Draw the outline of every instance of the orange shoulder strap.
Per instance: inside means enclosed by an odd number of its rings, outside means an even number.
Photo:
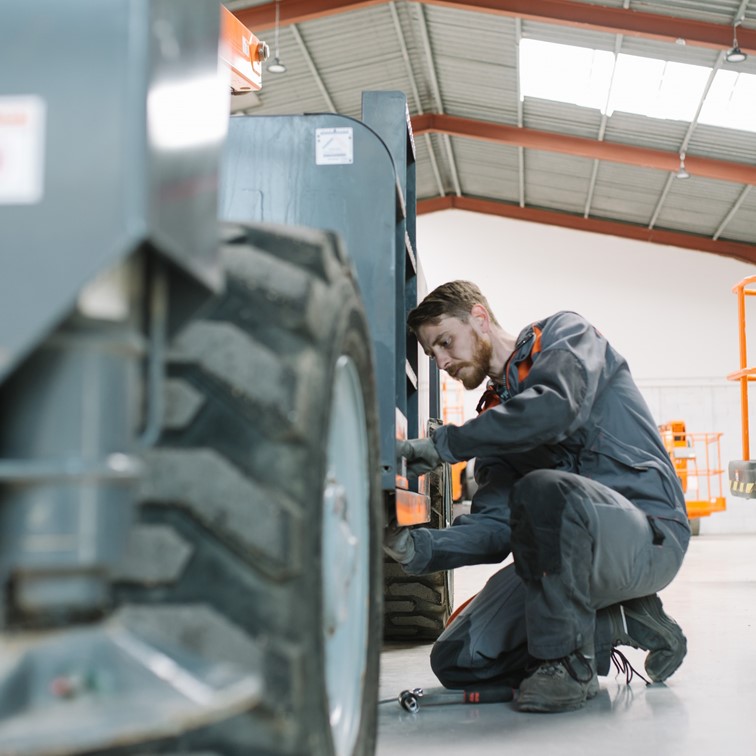
[[[540,328],[534,326],[533,330],[535,337],[531,350],[527,358],[518,364],[518,379],[521,384],[523,382],[529,373],[532,367],[533,357],[541,351],[541,337],[542,333]]]
[[[538,354],[541,350],[541,340],[542,330],[536,326],[533,326],[533,332],[535,337],[530,351],[527,357],[518,364],[518,382],[521,383],[525,380],[531,369],[534,355]],[[509,363],[515,353],[513,352],[506,364],[504,373],[507,391],[510,389],[509,382]]]
[[[476,412],[479,414],[489,409],[502,403],[501,397],[490,382],[488,386],[482,395],[476,407]]]

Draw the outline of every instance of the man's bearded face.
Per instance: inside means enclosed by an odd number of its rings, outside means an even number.
[[[468,391],[477,388],[487,377],[493,350],[490,342],[482,340],[476,332],[472,330],[472,336],[474,341],[472,358],[468,361],[456,363],[453,367],[452,377],[460,381]]]

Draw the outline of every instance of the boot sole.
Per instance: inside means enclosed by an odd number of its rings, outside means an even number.
[[[661,600],[655,595],[634,600],[623,604],[626,615],[660,635],[668,643],[668,648],[650,651],[645,662],[645,670],[653,682],[662,682],[670,677],[680,666],[687,652],[687,641],[680,626],[664,612]],[[635,611],[633,607],[642,607],[642,612]]]

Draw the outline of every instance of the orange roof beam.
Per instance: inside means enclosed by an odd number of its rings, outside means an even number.
[[[712,253],[740,260],[752,264],[756,264],[756,245],[684,233],[601,219],[531,207],[521,207],[516,204],[465,196],[446,196],[417,201],[417,215],[452,209],[456,209],[597,233],[659,244]]]
[[[582,137],[566,135],[442,114],[412,115],[413,134],[437,133],[492,142],[505,145],[567,154],[590,159],[595,159],[666,171],[676,171],[680,164],[679,154],[654,149],[608,142]],[[690,175],[743,184],[756,185],[756,166],[685,154],[685,165]]]
[[[373,5],[385,4],[385,0],[348,0],[342,3],[335,0],[283,0],[279,5],[279,22],[282,27],[287,24],[300,23],[339,13],[357,10]],[[258,35],[260,31],[273,28],[275,24],[275,2],[269,2],[260,5],[234,11],[234,15],[246,26]]]
[[[729,49],[732,42],[732,23],[722,24],[616,7],[610,7],[571,0],[422,0],[426,4],[520,18],[546,23],[559,24],[613,33],[650,38],[670,42],[683,38],[688,44],[724,50]],[[382,0],[348,0],[344,3],[333,0],[286,0],[280,3],[280,21],[282,25],[307,21],[341,12],[346,12],[380,4]],[[275,2],[270,2],[234,12],[238,19],[255,33],[273,27],[275,21]],[[748,52],[756,54],[756,30],[739,26],[737,35],[740,48]]]
[[[719,49],[729,49],[732,43],[732,23],[719,24],[657,13],[650,13],[622,7],[612,7],[571,0],[461,0],[424,0],[426,4],[441,5],[458,9],[471,10],[521,18],[546,23],[552,23],[626,35],[650,38],[668,42],[684,39],[687,44]],[[737,34],[740,48],[749,52],[756,51],[756,30],[740,27]]]

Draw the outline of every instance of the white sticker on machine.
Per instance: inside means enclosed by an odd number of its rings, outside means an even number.
[[[316,165],[353,164],[353,127],[342,127],[340,128],[316,128]]]
[[[37,96],[0,96],[0,204],[30,204],[39,202],[43,194],[45,123],[45,101]]]

